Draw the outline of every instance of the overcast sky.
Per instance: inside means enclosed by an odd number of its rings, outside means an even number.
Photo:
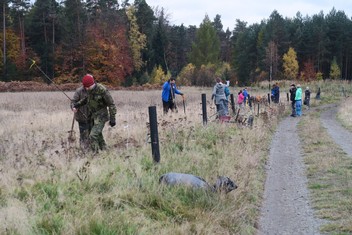
[[[344,11],[348,18],[351,18],[352,14],[352,0],[268,0],[146,0],[149,6],[154,7],[163,7],[165,11],[170,17],[169,19],[171,24],[179,25],[184,24],[184,26],[194,25],[198,27],[203,20],[206,14],[209,16],[210,20],[214,19],[217,13],[220,15],[224,30],[228,28],[232,31],[235,27],[236,19],[247,22],[248,24],[259,23],[264,19],[268,19],[271,14],[274,10],[277,10],[279,14],[285,17],[291,18],[295,17],[298,11],[304,16],[311,16],[322,11],[326,16],[334,6],[336,10]]]

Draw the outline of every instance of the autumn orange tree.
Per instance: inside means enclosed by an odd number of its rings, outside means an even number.
[[[87,44],[85,50],[86,70],[94,75],[98,81],[110,83],[114,85],[120,85],[124,83],[126,76],[132,73],[133,67],[133,61],[131,55],[127,37],[126,36],[126,30],[124,26],[116,27],[110,27],[110,29],[102,27],[102,26],[98,24],[96,25],[92,25],[89,29]]]
[[[301,76],[300,74],[301,79],[308,82],[314,80],[316,78],[316,74],[312,60],[309,60],[303,64],[303,70],[301,72]]]
[[[86,71],[92,73],[97,80],[97,81],[109,83],[115,85],[120,85],[124,84],[126,77],[133,72],[133,59],[130,46],[128,39],[127,26],[125,19],[122,14],[118,14],[118,6],[111,4],[98,4],[91,7],[92,12],[89,14],[93,19],[88,23],[87,30],[87,34],[84,51],[85,51],[84,58],[85,62],[84,64]]]

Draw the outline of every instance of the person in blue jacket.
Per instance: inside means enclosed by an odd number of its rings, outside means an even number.
[[[162,91],[162,96],[163,108],[164,114],[167,114],[169,109],[171,109],[171,111],[173,111],[177,108],[175,102],[175,94],[180,95],[181,95],[184,100],[184,94],[180,91],[177,88],[175,82],[175,78],[171,77],[173,78],[171,78],[163,84]]]
[[[276,84],[278,83],[274,84],[272,89],[271,92],[271,99],[273,103],[279,103],[280,92],[278,84]]]
[[[244,102],[243,100],[244,106],[246,106],[246,102],[248,97],[247,87],[245,87],[242,92],[242,93],[244,97]]]

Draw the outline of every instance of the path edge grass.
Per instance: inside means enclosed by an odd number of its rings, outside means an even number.
[[[304,116],[298,125],[299,135],[302,142],[302,148],[304,155],[304,161],[306,165],[306,171],[312,204],[313,209],[315,209],[315,215],[319,218],[325,221],[320,228],[321,232],[332,234],[351,234],[352,232],[352,177],[352,158],[348,157],[343,151],[333,140],[328,134],[326,130],[322,125],[320,118],[321,110],[317,109],[317,112],[311,112]]]

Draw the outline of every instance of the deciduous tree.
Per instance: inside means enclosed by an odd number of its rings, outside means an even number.
[[[269,76],[269,80],[276,79],[278,79],[279,62],[279,58],[277,45],[274,41],[270,41],[268,44],[268,45],[265,50],[266,52],[265,63],[267,67]]]
[[[303,70],[301,72],[301,79],[308,82],[316,79],[316,75],[317,76],[315,71],[313,62],[310,60],[308,61],[306,61],[303,65]]]
[[[340,79],[341,77],[341,71],[338,65],[335,56],[331,64],[330,71],[330,78],[333,79]]]
[[[296,52],[295,51],[294,49],[290,47],[288,51],[283,57],[283,62],[284,74],[287,79],[292,80],[296,79],[298,74],[299,69]]]
[[[126,14],[128,18],[129,22],[129,33],[128,31],[129,38],[129,42],[132,54],[134,69],[138,72],[139,72],[144,64],[144,62],[142,56],[142,50],[146,48],[146,35],[142,33],[139,31],[139,27],[137,23],[137,19],[135,15],[135,8],[136,7],[132,6],[126,9]]]

